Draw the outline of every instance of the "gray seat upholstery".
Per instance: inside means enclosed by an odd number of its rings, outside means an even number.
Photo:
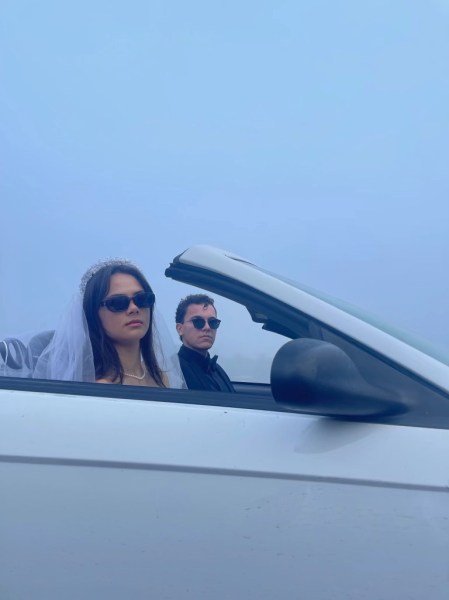
[[[48,330],[35,335],[31,339],[27,345],[21,339],[15,338],[6,338],[0,342],[0,357],[8,368],[19,371],[24,370],[28,371],[30,375],[36,364],[39,357],[48,345],[54,334],[54,330]]]
[[[30,366],[27,359],[28,357],[27,348],[21,340],[16,338],[6,338],[0,342],[0,355],[7,367],[18,370]]]
[[[42,353],[48,345],[52,339],[54,334],[54,330],[47,330],[36,335],[31,339],[28,345],[28,349],[30,358],[33,368],[36,364],[38,359]]]

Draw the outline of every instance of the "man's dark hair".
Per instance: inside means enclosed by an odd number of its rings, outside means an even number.
[[[177,307],[175,319],[176,323],[183,323],[187,311],[188,305],[195,304],[202,305],[206,307],[210,305],[214,306],[214,299],[204,294],[193,294],[188,296],[181,300]]]

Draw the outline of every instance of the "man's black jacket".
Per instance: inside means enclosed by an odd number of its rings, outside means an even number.
[[[178,353],[181,368],[188,388],[190,389],[235,392],[231,382],[224,370],[217,364],[217,356],[210,358],[209,353],[205,356],[194,350],[182,345]]]

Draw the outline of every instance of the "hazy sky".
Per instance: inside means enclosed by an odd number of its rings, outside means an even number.
[[[192,244],[207,243],[245,256],[259,265],[363,307],[442,346],[449,347],[449,2],[445,0],[240,1],[118,1],[0,0],[0,228],[0,333],[51,325],[75,289],[84,270],[102,256],[124,256],[136,261],[148,276],[158,296],[158,306],[170,323],[176,304],[187,288],[164,278],[163,271],[173,257]]]

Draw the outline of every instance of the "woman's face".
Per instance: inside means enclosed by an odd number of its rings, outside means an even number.
[[[103,306],[99,308],[99,317],[106,334],[116,345],[130,345],[134,344],[142,339],[148,331],[150,319],[150,308],[139,308],[131,301],[127,310],[120,312],[112,312],[107,308]],[[142,285],[132,276],[128,274],[118,273],[111,276],[109,290],[104,300],[113,296],[120,295],[125,295],[130,298],[138,292],[144,291]]]

